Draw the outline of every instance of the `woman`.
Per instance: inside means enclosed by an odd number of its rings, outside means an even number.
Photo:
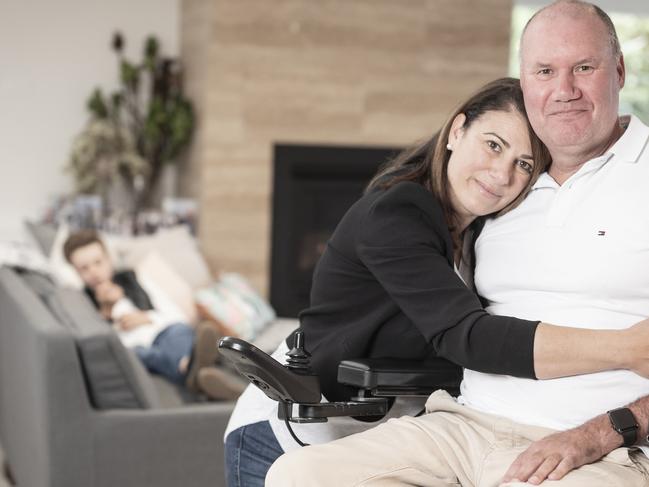
[[[622,362],[611,348],[594,347],[599,332],[612,341],[623,338],[622,332],[582,330],[500,316],[491,316],[482,309],[479,299],[465,286],[457,268],[471,265],[470,251],[463,253],[463,243],[479,226],[483,217],[500,215],[517,205],[550,161],[545,148],[533,132],[526,117],[520,85],[517,79],[505,78],[489,83],[454,111],[436,137],[400,155],[372,180],[365,195],[342,218],[315,270],[310,305],[300,316],[301,328],[325,397],[332,401],[348,399],[354,391],[336,382],[337,365],[344,358],[383,357],[418,359],[439,355],[467,368],[484,372],[542,379],[617,368],[638,369],[639,364]],[[297,447],[276,418],[276,404],[250,386],[241,398],[231,419],[226,440],[226,465],[229,485],[261,485],[269,465],[286,449]],[[360,431],[374,425],[346,418],[322,424],[294,428],[304,442],[319,443]],[[386,418],[417,412],[422,405],[397,401]],[[283,343],[274,356],[280,361],[287,348]],[[633,329],[641,334],[647,326],[636,325]],[[564,353],[566,343],[574,353]]]

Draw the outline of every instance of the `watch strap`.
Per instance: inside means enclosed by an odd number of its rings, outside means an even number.
[[[618,431],[622,436],[624,440],[624,442],[623,446],[625,447],[629,447],[633,446],[636,442],[637,436],[637,428],[629,428],[631,429],[621,430],[623,431]]]

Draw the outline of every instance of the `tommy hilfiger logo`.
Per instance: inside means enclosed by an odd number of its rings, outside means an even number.
[[[606,235],[606,231],[604,230],[599,230],[597,233],[598,236],[604,236]]]

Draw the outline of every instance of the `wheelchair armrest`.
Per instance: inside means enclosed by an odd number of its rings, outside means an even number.
[[[462,376],[462,368],[441,358],[436,358],[420,361],[393,359],[367,359],[347,360],[340,363],[338,370],[338,381],[358,389],[358,396],[343,402],[322,402],[318,377],[303,370],[287,367],[246,341],[231,337],[223,337],[219,343],[220,356],[231,363],[239,373],[260,389],[271,399],[279,402],[278,417],[289,421],[305,423],[327,421],[328,417],[341,416],[384,416],[390,407],[387,397],[405,395],[426,396],[436,389],[444,389],[457,396]]]
[[[367,359],[345,360],[340,363],[338,369],[338,382],[363,390],[370,391],[372,396],[393,396],[404,395],[425,396],[437,389],[444,389],[456,396],[459,392],[459,385],[462,379],[462,367],[442,358],[432,358],[420,361],[397,359],[374,359]]]
[[[242,376],[246,378],[264,392],[270,399],[281,402],[308,403],[319,403],[321,399],[320,385],[317,376],[309,374],[300,374],[292,371],[253,345],[243,340],[232,337],[223,337],[218,344],[221,357],[229,361]]]

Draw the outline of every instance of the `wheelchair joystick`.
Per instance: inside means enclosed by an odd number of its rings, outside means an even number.
[[[294,345],[292,349],[286,353],[287,359],[287,363],[286,367],[293,372],[300,374],[313,374],[310,364],[311,354],[304,348],[304,332],[300,330],[294,334]]]

